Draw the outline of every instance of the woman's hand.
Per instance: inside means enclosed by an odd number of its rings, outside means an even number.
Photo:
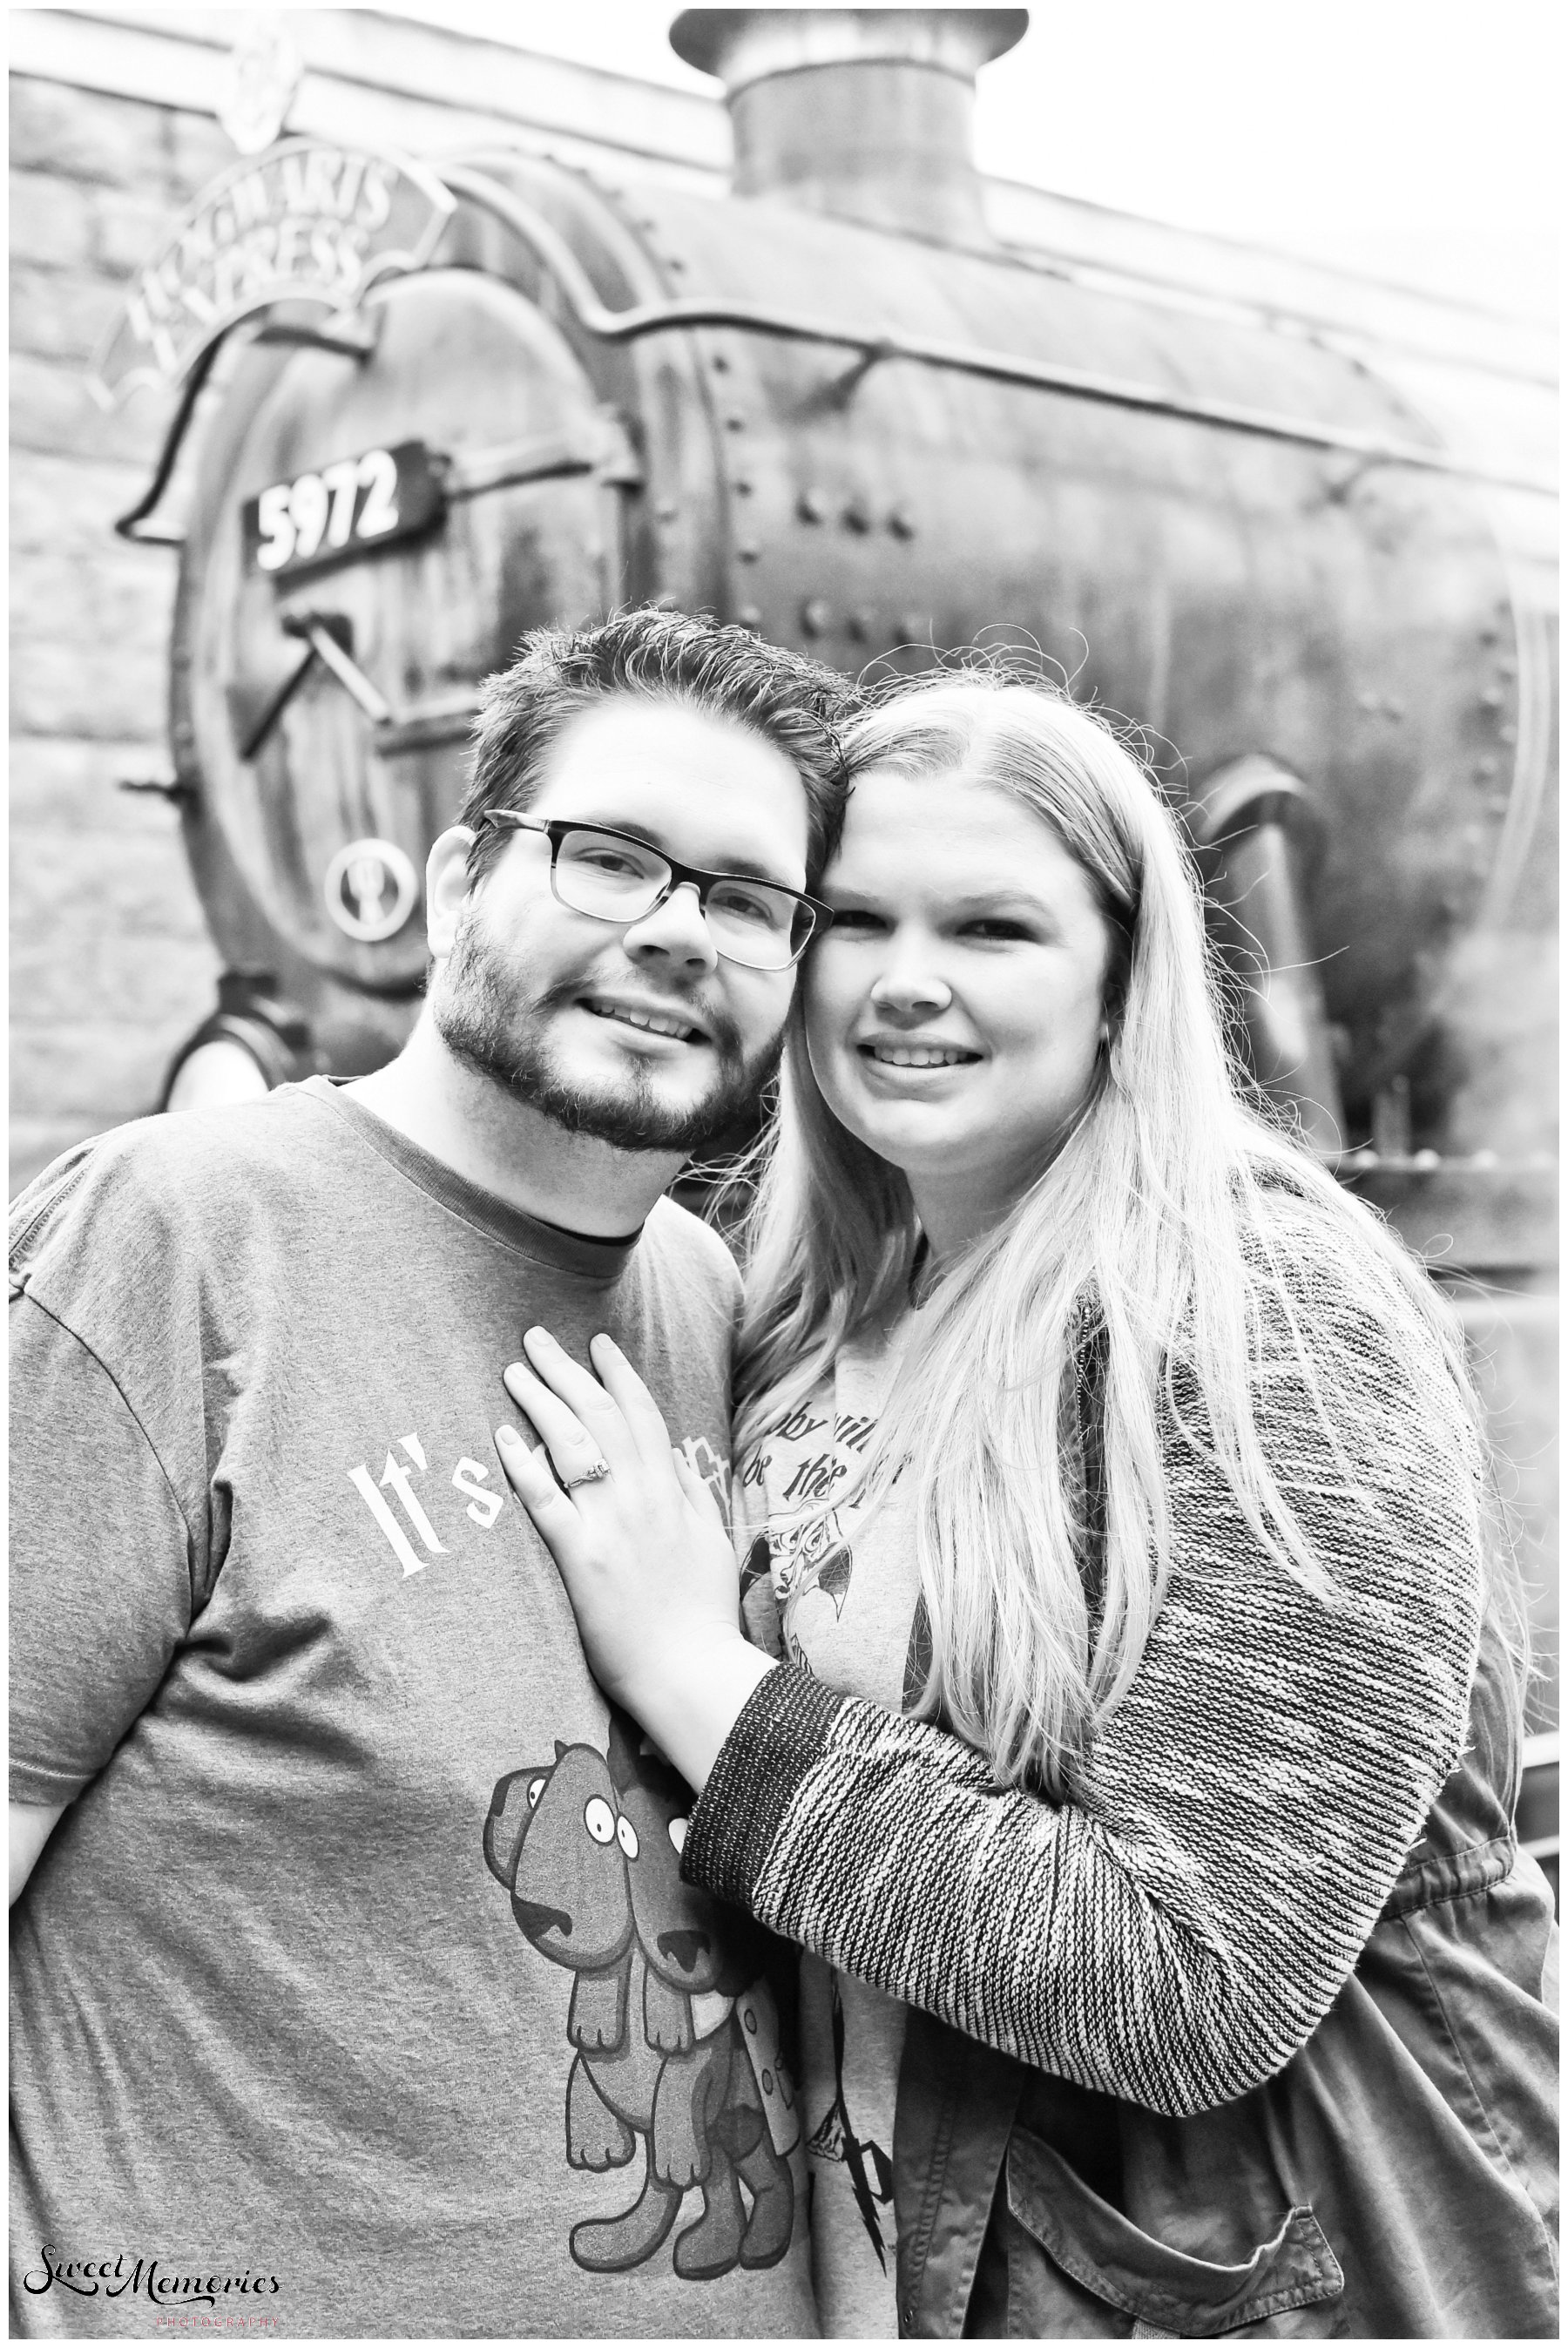
[[[507,1391],[544,1440],[537,1452],[509,1426],[497,1428],[497,1447],[506,1475],[553,1556],[574,1612],[589,1666],[606,1694],[631,1713],[697,1791],[749,1694],[773,1663],[746,1643],[740,1626],[739,1579],[733,1550],[716,1501],[671,1442],[656,1403],[628,1359],[606,1334],[594,1337],[589,1349],[597,1377],[573,1361],[546,1331],[535,1328],[523,1340],[528,1360],[503,1372]]]

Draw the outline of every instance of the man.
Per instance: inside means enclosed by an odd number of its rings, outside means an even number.
[[[723,1477],[736,1275],[719,1240],[661,1195],[690,1152],[730,1123],[769,1077],[842,799],[832,721],[844,688],[825,671],[733,630],[643,610],[573,636],[545,631],[487,694],[464,820],[436,841],[428,864],[429,997],[406,1050],[385,1070],[342,1088],[319,1078],[245,1107],[144,1121],[70,1152],[18,1202],[13,1227],[12,1788],[14,1933],[13,2333],[120,2335],[169,2314],[301,2334],[794,2334],[813,2329],[797,2137],[759,1964],[679,1877],[682,1789],[598,1696],[551,1563],[506,1489],[490,1438],[525,1329],[541,1323],[579,1357],[603,1328],[639,1363],[698,1472]]]

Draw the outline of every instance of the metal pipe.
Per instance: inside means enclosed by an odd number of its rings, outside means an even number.
[[[1299,854],[1291,832],[1317,814],[1301,781],[1269,758],[1255,755],[1232,762],[1214,774],[1188,808],[1188,824],[1204,870],[1205,891],[1226,961],[1244,988],[1244,1011],[1254,1075],[1271,1097],[1296,1112],[1302,1139],[1322,1157],[1337,1158],[1346,1145],[1344,1115],[1325,1004],[1299,886]]]
[[[1028,26],[1028,11],[977,8],[701,8],[684,9],[671,25],[671,46],[685,61],[723,79],[733,135],[733,193],[741,198],[777,194],[797,207],[975,247],[994,247],[973,158],[974,86],[979,68],[1015,46]]]
[[[131,542],[179,546],[184,544],[184,531],[141,527],[160,501],[170,479],[200,394],[207,383],[220,352],[226,347],[231,326],[201,349],[187,376],[149,486],[137,504],[113,520],[114,532]],[[359,314],[334,313],[341,321],[335,330],[274,321],[253,338],[259,343],[300,344],[353,358],[361,364],[374,353],[379,335],[378,317],[356,328],[354,319]]]
[[[856,353],[856,381],[882,361],[902,360],[1038,388],[1356,458],[1364,465],[1388,463],[1478,484],[1556,498],[1556,485],[1533,476],[1510,474],[1450,457],[1442,451],[1222,402],[1189,398],[1060,364],[1026,360],[1015,355],[886,332],[867,335],[827,320],[769,310],[764,304],[691,296],[611,311],[601,304],[571,249],[544,218],[481,174],[449,165],[441,174],[451,191],[488,211],[534,252],[556,282],[579,329],[600,340],[625,343],[656,332],[721,326],[842,348]],[[184,533],[139,528],[159,503],[172,474],[202,386],[220,347],[222,339],[207,347],[186,386],[146,493],[114,526],[118,534],[140,541],[179,546]]]
[[[1428,365],[1451,367],[1556,393],[1560,376],[1549,369],[1535,370],[1473,349],[1422,342],[1393,329],[1372,331],[1342,314],[1304,307],[1295,302],[1165,274],[1137,264],[1052,245],[1048,247],[1006,241],[999,248],[1008,263],[1038,275],[1064,279],[1091,292],[1147,300],[1183,314],[1201,317],[1238,316],[1271,331],[1311,341],[1325,348],[1400,355]],[[1375,284],[1375,293],[1390,290]]]
[[[866,335],[827,319],[775,311],[761,304],[690,296],[611,310],[602,304],[570,247],[542,216],[479,173],[449,165],[441,174],[451,191],[490,212],[535,253],[556,283],[580,330],[599,340],[627,343],[658,332],[719,326],[844,349],[856,353],[855,382],[877,364],[898,360],[1033,387],[1354,458],[1365,466],[1387,463],[1472,483],[1556,499],[1556,484],[1534,476],[1507,473],[1450,456],[1440,450],[1221,401],[1194,399],[1069,366],[888,331]],[[184,533],[142,529],[170,479],[202,386],[224,341],[209,345],[188,380],[146,493],[113,524],[118,534],[141,541],[179,546]]]
[[[144,529],[140,526],[159,503],[170,478],[196,405],[210,374],[223,343],[220,337],[200,354],[187,377],[148,488],[136,505],[113,520],[115,533],[134,543],[148,543],[177,546],[183,543],[183,532]]]
[[[612,311],[602,304],[570,247],[541,215],[481,175],[448,166],[442,176],[453,192],[489,211],[532,250],[554,278],[579,328],[598,339],[624,343],[651,333],[722,325],[850,350],[870,364],[901,360],[1036,387],[1357,458],[1366,464],[1389,463],[1462,479],[1556,497],[1555,485],[1530,476],[1507,475],[1452,457],[1439,449],[1282,416],[1229,402],[1192,398],[1053,362],[1034,361],[1007,353],[890,332],[866,333],[825,318],[776,311],[762,304],[687,296]]]

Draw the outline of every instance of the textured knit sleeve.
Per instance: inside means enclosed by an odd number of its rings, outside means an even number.
[[[1061,1807],[993,1786],[977,1753],[941,1728],[835,1694],[802,1671],[779,1669],[761,1683],[718,1756],[686,1844],[685,1871],[840,1968],[1030,2065],[1170,2115],[1230,2101],[1274,2075],[1305,2042],[1351,1972],[1400,1866],[1460,1747],[1480,1624],[1481,1574],[1475,1446],[1439,1349],[1413,1313],[1373,1315],[1348,1276],[1314,1305],[1319,1336],[1331,1328],[1359,1363],[1358,1406],[1333,1448],[1286,1348],[1267,1359],[1255,1406],[1260,1437],[1334,1591],[1316,1595],[1262,1550],[1202,1445],[1167,1423],[1164,1457],[1174,1538],[1167,1594],[1132,1688],[1096,1738],[1078,1799]]]

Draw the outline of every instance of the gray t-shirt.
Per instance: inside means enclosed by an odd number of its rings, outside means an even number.
[[[587,1670],[559,1575],[502,1478],[490,1431],[512,1412],[498,1375],[537,1320],[579,1358],[603,1327],[640,1366],[692,1463],[721,1488],[726,1473],[729,1353],[739,1283],[721,1242],[677,1207],[661,1202],[635,1245],[588,1241],[536,1222],[466,1182],[319,1079],[249,1107],[149,1120],[73,1151],[32,1185],[13,1212],[11,1798],[69,1803],[12,1919],[12,2330],[28,2336],[149,2333],[169,2312],[295,2335],[793,2335],[814,2333],[798,2128],[757,1946],[743,1921],[678,1879],[684,1789],[607,1709]]]

